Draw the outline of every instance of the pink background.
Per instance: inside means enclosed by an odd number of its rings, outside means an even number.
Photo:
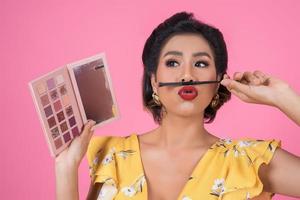
[[[128,135],[133,132],[142,133],[155,127],[151,116],[142,110],[141,87],[142,67],[141,56],[144,42],[154,28],[166,18],[178,11],[187,10],[195,13],[196,17],[216,26],[222,30],[228,45],[229,57],[229,75],[236,71],[254,70],[258,69],[282,78],[291,84],[296,90],[300,92],[299,71],[300,2],[296,0],[263,1],[259,0],[245,1],[198,1],[134,1],[66,1],[50,0],[46,1],[30,0],[25,1],[1,0],[0,8],[1,35],[0,39],[1,71],[1,130],[0,150],[1,154],[0,189],[1,199],[55,199],[55,185],[54,162],[50,155],[27,85],[29,81],[54,69],[68,63],[102,52],[106,53],[121,114],[121,119],[97,131],[95,135]],[[282,139],[282,147],[300,156],[300,138],[299,127],[277,109],[260,105],[242,103],[235,97],[219,111],[214,123],[206,127],[220,137],[240,137],[269,138]],[[81,200],[87,195],[89,182],[87,162],[85,158],[79,170],[79,184]],[[294,199],[277,195],[274,199]]]

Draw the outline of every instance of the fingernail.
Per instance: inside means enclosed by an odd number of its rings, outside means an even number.
[[[94,134],[94,128],[96,127],[92,126],[91,129],[92,134]]]
[[[228,79],[223,79],[220,83],[225,86],[227,86],[230,82],[230,80]]]

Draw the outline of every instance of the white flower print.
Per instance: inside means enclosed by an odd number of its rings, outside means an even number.
[[[126,196],[131,197],[135,195],[137,191],[135,190],[133,186],[129,186],[131,187],[125,187],[121,189],[123,190],[121,190],[124,194]]]
[[[270,151],[274,153],[275,151],[275,147],[271,144],[273,143],[269,143],[269,146],[268,147]]]
[[[94,161],[93,159],[93,164],[97,165],[99,161],[99,157],[95,157]]]
[[[130,155],[136,154],[135,153],[135,151],[131,150],[122,150],[124,151],[120,151],[115,154],[123,158],[124,159],[125,159]]]
[[[91,166],[89,166],[89,173],[90,177],[92,177],[95,171],[93,167]]]
[[[102,162],[103,165],[107,165],[108,164],[113,160],[113,156],[112,153],[108,153],[105,157]]]
[[[235,158],[236,157],[240,156],[239,155],[243,156],[247,154],[246,153],[244,150],[238,150],[235,145],[233,148]]]
[[[240,141],[238,144],[238,145],[240,148],[247,147],[251,146],[253,143],[252,141]]]
[[[248,191],[246,194],[246,200],[250,200],[250,193]]]
[[[116,189],[115,185],[111,185],[106,183],[104,183],[102,187],[98,196],[97,200],[112,200],[115,196],[117,193],[117,187]]]
[[[183,196],[182,200],[193,200],[191,198],[187,196]]]
[[[105,165],[110,164],[108,163],[112,162],[113,158],[113,155],[115,152],[116,151],[114,147],[112,147],[109,152],[104,158],[102,161],[102,164]]]
[[[227,144],[231,144],[232,143],[232,139],[228,138],[227,139],[223,139],[224,143]]]
[[[123,187],[121,190],[125,196],[131,197],[135,195],[136,193],[141,192],[142,192],[142,188],[146,181],[145,178],[144,174],[142,174],[138,179],[137,177],[137,181],[136,179],[133,184],[128,186]]]
[[[211,190],[213,191],[210,194],[220,197],[218,196],[222,195],[226,190],[225,185],[224,181],[225,182],[224,178],[219,178],[221,179],[215,179],[214,181],[214,185],[213,185]]]

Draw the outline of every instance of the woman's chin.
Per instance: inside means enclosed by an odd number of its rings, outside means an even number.
[[[175,115],[176,115],[184,117],[188,117],[201,116],[203,114],[204,110],[203,109],[205,108],[201,108],[199,105],[194,104],[196,103],[186,101],[174,107],[172,107],[171,112]]]

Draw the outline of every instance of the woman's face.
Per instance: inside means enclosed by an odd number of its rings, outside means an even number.
[[[181,34],[171,37],[163,47],[160,54],[157,72],[157,81],[153,75],[151,81],[153,90],[157,93],[168,114],[173,114],[187,117],[188,116],[204,115],[204,110],[209,104],[216,93],[218,88],[218,84],[211,84],[193,85],[199,94],[193,100],[184,100],[178,93],[183,86],[170,86],[158,87],[158,82],[180,82],[183,78],[186,82],[190,80],[197,81],[202,81],[217,80],[216,73],[216,69],[212,51],[208,43],[201,35],[193,34]]]

